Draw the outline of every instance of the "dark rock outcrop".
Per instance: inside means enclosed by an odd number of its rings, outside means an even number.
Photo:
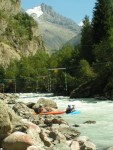
[[[85,121],[84,124],[95,124],[97,122],[95,121],[87,120],[89,121]]]

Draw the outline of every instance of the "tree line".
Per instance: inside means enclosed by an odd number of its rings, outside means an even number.
[[[106,0],[97,0],[94,7],[93,12],[93,17],[91,22],[87,15],[83,20],[83,25],[81,33],[81,40],[80,44],[74,47],[70,46],[71,45],[66,45],[59,50],[50,55],[42,50],[38,51],[34,56],[22,57],[20,61],[13,61],[5,70],[1,65],[0,70],[0,81],[6,85],[5,92],[12,92],[11,85],[13,86],[14,80],[10,79],[15,79],[18,88],[17,89],[18,92],[53,92],[57,94],[70,95],[75,89],[79,97],[82,90],[82,97],[90,97],[98,95],[103,96],[103,95],[109,98],[112,97],[113,89],[113,70],[112,72],[113,66],[113,7],[112,0],[108,0],[106,4]],[[65,68],[64,70],[57,68]],[[53,68],[55,70],[49,70]],[[8,78],[10,80],[4,80]],[[76,94],[73,95],[76,97]]]

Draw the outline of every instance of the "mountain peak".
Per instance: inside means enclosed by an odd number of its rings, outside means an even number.
[[[81,29],[80,28],[74,21],[61,15],[55,11],[52,7],[47,5],[44,3],[40,4],[42,5],[36,7],[32,9],[27,10],[26,12],[35,19],[38,23],[40,31],[40,33],[43,37],[48,49],[51,50],[57,50],[59,49],[68,41],[80,32]]]
[[[43,10],[42,12],[41,6],[38,6],[31,9],[29,9],[25,12],[27,12],[27,14],[31,15],[35,14],[35,15],[37,18],[41,16],[42,14],[43,16]]]
[[[52,7],[44,3],[42,3],[41,6],[42,11],[46,13],[53,12],[55,12]]]
[[[63,16],[55,11],[52,7],[47,5],[44,3],[41,4],[41,9],[43,13],[42,17],[41,15],[42,19],[43,19],[47,21],[48,22],[49,22],[59,25],[64,26],[64,27],[76,32],[76,33],[80,32],[80,28],[78,24],[72,20],[68,18]]]

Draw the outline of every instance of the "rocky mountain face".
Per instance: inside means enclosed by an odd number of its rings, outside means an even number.
[[[74,37],[65,44],[66,45],[70,45],[74,47],[78,45],[79,43],[80,45],[81,39],[81,34],[79,33],[78,35]]]
[[[41,6],[36,7],[32,9],[27,10],[26,12],[31,16],[37,21],[39,25],[40,33],[42,36],[46,44],[49,51],[52,52],[52,50],[57,50],[62,47],[65,43],[80,33],[81,28],[73,21],[72,20],[65,17],[55,12],[51,6],[47,6],[46,4],[41,4]]]
[[[21,10],[21,4],[20,0],[1,0],[0,7],[0,65],[7,67],[7,66],[11,61],[15,59],[20,59],[24,54],[24,56],[28,56],[32,54],[35,54],[38,50],[42,49],[45,50],[45,49],[42,38],[43,37],[39,36],[39,29],[37,24],[32,17],[29,17],[25,12],[24,14]]]
[[[0,9],[1,11],[5,11],[8,12],[7,15],[14,15],[21,12],[21,0],[1,0],[0,5]]]

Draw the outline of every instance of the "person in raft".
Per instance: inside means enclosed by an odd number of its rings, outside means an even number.
[[[41,103],[37,109],[35,109],[35,111],[38,115],[39,114],[43,112],[47,112]]]
[[[71,105],[67,105],[69,106],[66,108],[66,113],[70,113],[74,111],[75,111],[75,105],[72,105],[72,108]]]

